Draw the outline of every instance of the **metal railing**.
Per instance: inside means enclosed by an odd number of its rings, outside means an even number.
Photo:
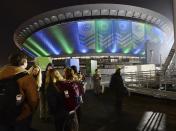
[[[164,73],[163,71],[159,70],[153,70],[149,71],[133,72],[130,72],[122,74],[125,86],[129,89],[130,92],[134,92],[137,93],[151,96],[160,98],[164,98],[169,99],[176,100],[176,75],[173,75],[176,70],[174,72],[173,69],[171,74],[170,71],[172,70],[168,70]],[[101,84],[105,87],[109,87],[109,83],[111,78],[111,75],[109,75],[105,74],[107,75],[102,75],[102,79]],[[87,83],[86,86],[86,89],[93,89],[92,77],[90,76],[85,78]]]
[[[161,70],[152,70],[150,71],[133,72],[130,72],[123,74],[124,81],[125,85],[132,88],[135,87],[139,87],[155,89],[170,91],[176,91],[176,76],[171,74],[169,70],[165,71],[167,72],[165,73]],[[172,72],[176,72],[174,71],[172,70]]]
[[[176,70],[167,70],[165,73],[161,70],[153,70],[149,71],[145,71],[133,72],[123,73],[122,75],[124,82],[125,86],[132,88],[144,88],[155,89],[168,91],[172,91],[176,92],[176,76],[174,72],[176,72]],[[110,86],[109,85],[110,79],[111,79],[111,75],[105,74],[107,75],[101,75],[102,78],[101,83],[103,85],[106,87]],[[88,88],[93,88],[92,81],[92,80],[91,76],[87,77],[86,78]]]

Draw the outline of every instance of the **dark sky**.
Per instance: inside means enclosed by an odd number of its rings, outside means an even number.
[[[66,6],[81,4],[98,3],[110,3],[123,4],[127,4],[142,7],[151,9],[160,13],[172,20],[172,0],[1,0],[0,7],[0,66],[1,66],[6,63],[7,63],[7,59],[10,53],[14,52],[18,50],[13,41],[13,34],[15,30],[21,24],[32,17],[41,13],[51,10],[60,8]]]

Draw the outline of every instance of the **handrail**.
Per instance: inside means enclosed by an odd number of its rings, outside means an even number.
[[[123,74],[124,82],[127,86],[132,87],[142,87],[158,89],[171,90],[172,87],[172,91],[176,91],[176,76],[174,77],[169,73],[165,73],[165,75],[163,75],[163,70],[150,70],[152,71],[148,71],[132,72],[128,72]],[[167,72],[171,71],[169,70],[165,71]]]
[[[152,77],[150,71],[130,72],[124,74],[123,72],[122,77],[123,77],[125,86],[129,89],[130,92],[133,92],[141,94],[149,95],[155,97],[170,99],[176,100],[176,77],[173,77],[169,75],[171,74],[165,75],[163,76],[162,70],[154,70],[151,72],[155,72],[155,75],[152,74]],[[107,87],[109,87],[109,84],[111,77],[112,74],[102,74],[102,80],[101,82],[102,86]],[[87,77],[86,78],[87,83],[86,85],[86,89],[93,89],[92,83],[91,76]]]

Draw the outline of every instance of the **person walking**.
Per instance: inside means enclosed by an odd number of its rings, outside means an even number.
[[[109,86],[113,93],[115,93],[116,101],[116,108],[117,114],[119,114],[120,116],[122,109],[122,105],[124,96],[128,93],[128,91],[126,87],[124,85],[123,80],[121,76],[120,68],[118,66],[116,70],[116,71],[111,77],[110,83]]]
[[[101,89],[102,91],[101,80],[101,75],[99,69],[95,69],[95,74],[93,76],[93,88],[96,95],[98,95],[102,92]]]

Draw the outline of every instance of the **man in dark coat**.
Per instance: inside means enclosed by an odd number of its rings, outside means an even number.
[[[120,68],[117,68],[115,73],[113,74],[111,78],[109,88],[110,86],[110,88],[113,92],[114,94],[115,92],[116,102],[116,106],[117,110],[116,108],[117,113],[121,113],[122,107],[122,103],[124,95],[127,93],[127,90],[123,83],[123,80],[120,73]]]

